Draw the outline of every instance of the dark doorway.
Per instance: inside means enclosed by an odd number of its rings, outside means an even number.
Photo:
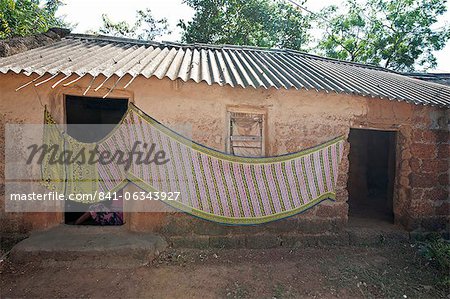
[[[127,109],[128,105],[128,99],[107,99],[88,97],[70,96],[66,96],[66,123],[68,124],[67,133],[79,141],[86,142],[95,142],[100,140],[103,138],[119,123]],[[97,125],[100,124],[103,126],[95,126],[95,130],[86,130],[86,126],[91,124]]]
[[[351,129],[349,135],[350,149],[349,160],[350,164],[348,181],[349,201],[349,220],[357,218],[361,219],[375,220],[393,223],[394,218],[393,209],[393,194],[395,175],[395,154],[396,132],[361,129]]]
[[[104,138],[121,120],[128,108],[128,99],[108,99],[89,97],[71,96],[67,95],[65,100],[67,131],[68,134],[79,141],[89,143],[96,142]],[[65,212],[65,224],[74,224],[84,213],[82,212]],[[82,203],[78,203],[71,201],[66,201],[65,204],[66,211],[80,210],[84,210],[86,207],[76,207],[76,205],[83,205]],[[82,224],[95,224],[92,219],[88,219]],[[101,124],[90,129],[89,125],[97,125]]]

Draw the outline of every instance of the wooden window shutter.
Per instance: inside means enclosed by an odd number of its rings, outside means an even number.
[[[257,157],[265,156],[265,151],[264,124],[265,118],[263,113],[228,112],[229,122],[228,147],[228,152],[236,156]]]

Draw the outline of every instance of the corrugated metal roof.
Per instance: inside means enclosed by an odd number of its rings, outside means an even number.
[[[383,68],[325,58],[292,50],[265,49],[252,47],[224,45],[220,46],[200,44],[187,45],[167,42],[159,43],[100,36],[72,34],[53,44],[8,57],[0,59],[0,73],[12,72],[30,75],[34,73],[40,75],[49,74],[53,75],[62,74],[67,75],[76,74],[80,76],[88,74],[95,77],[102,74],[108,78],[116,74],[121,78],[128,73],[133,78],[141,75],[147,78],[154,76],[160,79],[166,77],[172,80],[179,79],[186,81],[190,80],[212,84],[260,88],[280,88],[311,89],[319,91],[354,94],[365,96],[384,98],[418,104],[450,107],[450,87],[414,79]]]
[[[445,85],[450,86],[450,73],[404,73],[406,76],[418,79],[425,81],[432,82]]]

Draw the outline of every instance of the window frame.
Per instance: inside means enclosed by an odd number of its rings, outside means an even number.
[[[232,134],[231,117],[232,113],[252,114],[256,114],[261,115],[262,119],[261,126],[261,156],[258,157],[263,157],[267,156],[267,151],[266,153],[267,146],[266,144],[268,139],[267,128],[267,109],[259,107],[255,107],[247,106],[249,107],[235,106],[228,106],[226,112],[226,126],[227,124],[226,130],[225,149],[228,154],[232,154],[232,141],[231,143]]]

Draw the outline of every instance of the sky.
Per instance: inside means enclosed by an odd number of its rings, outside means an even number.
[[[77,33],[85,33],[89,30],[98,30],[102,23],[102,14],[105,13],[114,21],[120,21],[124,20],[132,24],[136,16],[136,10],[141,9],[150,8],[155,18],[159,19],[164,17],[168,19],[169,28],[173,33],[167,36],[163,36],[158,40],[173,41],[180,41],[180,30],[176,25],[180,19],[188,21],[193,17],[194,11],[180,0],[128,0],[124,1],[86,0],[62,0],[66,5],[62,7],[58,10],[57,15],[61,16],[65,15],[65,20],[76,25],[72,32]],[[435,70],[430,70],[430,72],[445,72],[450,73],[450,41],[445,48],[438,52],[434,52],[439,64]],[[309,0],[305,6],[312,11],[318,11],[322,8],[329,5],[340,5],[343,0]],[[441,18],[437,25],[450,24],[450,2],[447,2],[448,10]]]

